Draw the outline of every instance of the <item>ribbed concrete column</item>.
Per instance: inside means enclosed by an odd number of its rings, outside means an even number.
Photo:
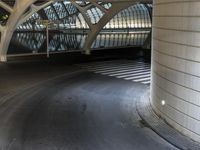
[[[182,0],[154,0],[153,39],[153,51],[152,62],[153,62],[152,73],[151,103],[157,113],[161,115],[170,124],[184,134],[195,140],[200,142],[200,1]],[[161,105],[165,103],[165,105]]]

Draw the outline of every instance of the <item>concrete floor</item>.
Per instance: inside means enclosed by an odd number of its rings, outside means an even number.
[[[135,83],[123,80],[91,73],[73,66],[69,66],[64,64],[52,64],[46,63],[42,64],[36,63],[20,63],[18,64],[0,64],[0,92],[1,96],[0,100],[0,150],[163,150],[176,149],[157,135],[143,124],[137,113],[135,105],[136,100],[141,97],[144,92],[148,87],[139,83]],[[35,86],[30,87],[31,84]],[[59,76],[65,74],[64,76]],[[55,78],[57,76],[61,77]]]

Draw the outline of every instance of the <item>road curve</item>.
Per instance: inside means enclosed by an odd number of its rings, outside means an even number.
[[[136,100],[140,97],[147,87],[144,85],[110,77],[90,73],[86,71],[82,71],[67,75],[27,89],[6,101],[4,104],[0,105],[0,150],[84,150],[163,150],[176,149],[169,144],[148,128],[141,124],[140,119],[136,111],[135,104]]]

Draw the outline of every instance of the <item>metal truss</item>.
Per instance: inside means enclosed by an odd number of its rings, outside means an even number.
[[[7,2],[0,0],[0,7],[1,11],[3,10],[6,19],[0,25],[1,40],[0,43],[0,61],[3,62],[7,61],[7,52],[11,38],[12,38],[13,33],[19,25],[20,25],[28,19],[35,13],[47,7],[51,7],[51,10],[55,16],[51,18],[58,18],[55,20],[60,20],[64,18],[64,17],[57,13],[56,8],[52,4],[56,2],[61,2],[62,9],[65,9],[67,15],[65,17],[69,18],[73,20],[73,15],[75,15],[79,12],[87,24],[90,31],[86,37],[86,41],[83,47],[86,54],[90,54],[90,49],[94,41],[99,33],[110,20],[118,13],[122,10],[136,3],[140,2],[144,3],[151,2],[151,0],[101,0],[103,1],[97,0],[68,0],[71,4],[71,10],[63,6],[65,6],[64,2],[67,0],[11,0]],[[111,8],[106,8],[103,4],[106,3],[111,3]],[[45,18],[44,13],[38,13],[39,18]],[[95,15],[93,10],[91,9],[96,8],[97,12]],[[98,19],[92,16],[97,16],[98,14]],[[73,14],[71,12],[74,10]]]

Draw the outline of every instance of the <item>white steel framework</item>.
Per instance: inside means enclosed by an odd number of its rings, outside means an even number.
[[[105,0],[101,1],[97,0],[86,0],[88,1],[82,0],[77,1],[75,0],[69,0],[73,6],[75,6],[80,13],[81,13],[89,28],[89,32],[84,45],[83,48],[84,49],[86,54],[90,54],[90,49],[94,41],[99,33],[103,28],[117,13],[126,8],[136,3],[140,2],[144,3],[147,2],[151,2],[151,0]],[[0,41],[0,61],[2,62],[6,62],[7,60],[7,53],[9,44],[13,34],[16,28],[36,12],[58,1],[66,1],[64,0],[42,0],[44,1],[38,0],[12,0],[13,5],[12,5],[8,2],[7,2],[0,0],[0,8],[5,11],[9,13],[8,18],[5,23],[0,25],[1,40]],[[103,12],[103,14],[98,21],[92,22],[90,18],[87,13],[87,12],[91,7],[95,7],[99,9],[99,10]],[[107,9],[100,4],[104,2],[111,3],[112,5],[111,7]],[[59,18],[59,15],[56,16]],[[57,10],[52,10],[55,11]]]

